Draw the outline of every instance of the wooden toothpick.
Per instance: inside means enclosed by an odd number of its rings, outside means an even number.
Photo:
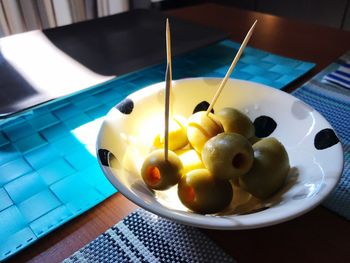
[[[170,118],[172,118],[173,112],[172,93],[172,63],[171,46],[171,42],[170,25],[168,17],[166,20],[166,45],[167,63],[167,67],[169,67],[170,81],[170,91],[169,98]]]
[[[172,80],[172,68],[171,51],[171,40],[170,29],[169,20],[167,17],[166,22],[166,48],[167,60],[167,64],[169,67],[170,81],[171,82]],[[170,83],[170,89],[172,86],[172,84]]]
[[[213,108],[225,85],[231,74],[246,46],[248,42],[252,35],[254,29],[257,22],[257,20],[256,20],[251,27],[241,45],[225,76],[221,83],[212,100],[206,112],[207,116]]]
[[[165,93],[165,119],[164,140],[164,154],[165,160],[168,160],[169,137],[169,129],[170,107],[170,96],[172,84],[172,76],[171,59],[171,55],[170,34],[170,30],[169,21],[167,18],[166,23],[166,44],[167,64],[165,82],[166,82]]]
[[[169,134],[169,114],[170,94],[170,86],[171,80],[170,75],[169,64],[167,65],[166,74],[166,78],[165,83],[166,81],[165,94],[165,120],[164,139],[164,152],[165,160],[168,160],[168,156]]]

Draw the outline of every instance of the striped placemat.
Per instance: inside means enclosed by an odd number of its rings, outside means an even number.
[[[200,231],[196,228],[183,225],[157,216],[142,209],[138,209],[113,227],[108,230],[93,241],[62,262],[64,263],[85,262],[147,262],[151,263],[164,262],[186,262],[190,263],[217,262],[223,263],[228,262],[236,262],[233,258],[227,254]]]
[[[339,85],[339,82],[335,83],[327,81],[328,77],[335,75],[332,73],[339,71],[340,68],[346,65],[346,61],[350,61],[350,50],[335,62],[330,65],[292,94],[312,106],[326,118],[333,127],[343,147],[344,153],[344,169],[339,183],[335,190],[323,204],[326,207],[346,218],[350,221],[350,90],[344,85]]]
[[[338,86],[343,88],[350,89],[350,60],[346,60],[349,58],[345,57],[344,58],[344,59],[339,62],[339,67],[334,71],[332,71],[327,74],[323,77],[322,81],[329,84]]]

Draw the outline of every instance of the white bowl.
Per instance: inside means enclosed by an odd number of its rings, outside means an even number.
[[[277,138],[286,148],[290,159],[291,169],[286,183],[283,188],[270,199],[261,202],[242,191],[235,189],[234,199],[229,208],[220,214],[212,215],[201,215],[190,211],[181,204],[176,194],[176,186],[166,191],[152,191],[147,188],[142,179],[139,172],[144,158],[149,153],[154,137],[164,122],[164,82],[155,84],[135,92],[109,111],[100,129],[97,142],[97,149],[100,165],[104,173],[113,185],[124,195],[139,206],[156,214],[188,225],[205,228],[220,229],[245,229],[262,227],[282,222],[296,217],[308,211],[316,206],[327,197],[337,184],[343,169],[343,150],[331,126],[316,110],[294,97],[284,92],[256,83],[239,80],[229,80],[215,106],[213,110],[218,111],[224,107],[234,107],[245,113],[257,124],[268,124],[261,128],[268,136]],[[213,78],[194,78],[173,81],[173,112],[188,118],[192,114],[197,105],[204,106],[211,100],[221,80]]]

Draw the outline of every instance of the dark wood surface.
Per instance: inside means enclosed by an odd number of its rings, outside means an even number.
[[[308,213],[294,220],[274,226],[252,230],[228,231],[202,230],[240,263],[251,262],[350,262],[350,226],[349,222],[321,206],[319,206]],[[168,14],[205,25],[215,27],[229,31],[233,40],[241,42],[245,34],[255,19],[259,21],[254,34],[249,44],[254,47],[285,56],[317,63],[316,67],[308,74],[288,87],[287,91],[293,90],[336,59],[350,48],[350,33],[320,26],[310,25],[260,13],[240,10],[228,7],[207,4],[188,8],[168,11]],[[137,207],[120,194],[116,194],[99,205],[61,227],[9,259],[9,262],[59,262],[95,238],[127,215]]]

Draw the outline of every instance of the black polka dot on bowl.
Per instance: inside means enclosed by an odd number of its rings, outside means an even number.
[[[98,157],[100,160],[101,164],[105,166],[109,166],[109,156],[110,152],[108,150],[104,149],[99,149],[98,152]]]
[[[193,112],[193,114],[200,111],[206,111],[209,107],[210,105],[211,104],[206,101],[203,101],[198,104],[197,105],[194,109]],[[212,108],[211,113],[214,113],[214,111]]]
[[[126,98],[115,106],[121,113],[125,114],[129,114],[133,111],[134,105],[133,101],[131,99],[127,98]]]
[[[339,141],[339,140],[335,133],[332,129],[327,128],[318,132],[315,137],[314,141],[314,145],[316,149],[321,150],[328,148],[338,143]]]
[[[256,118],[253,123],[255,128],[255,133],[256,137],[261,138],[267,137],[268,136],[276,129],[277,125],[277,124],[271,117],[262,115]]]

